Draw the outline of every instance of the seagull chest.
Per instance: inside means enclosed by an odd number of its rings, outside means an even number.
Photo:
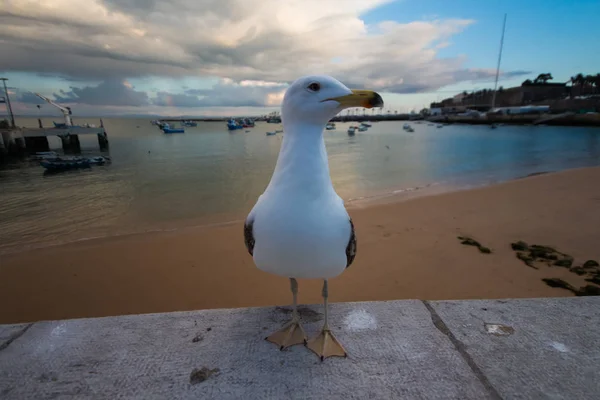
[[[327,279],[338,275],[344,271],[347,260],[345,250],[351,234],[351,228],[348,215],[341,200],[336,196],[330,196],[325,199],[306,201],[299,199],[290,199],[286,201],[276,201],[262,198],[253,211],[253,232],[255,243],[253,258],[257,267],[263,271],[286,277]]]

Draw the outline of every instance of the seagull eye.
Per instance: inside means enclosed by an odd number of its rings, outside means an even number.
[[[309,85],[308,84],[308,89],[314,92],[318,92],[319,91],[321,87],[319,83],[314,82]]]

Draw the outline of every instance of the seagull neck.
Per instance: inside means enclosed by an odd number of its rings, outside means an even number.
[[[327,155],[323,137],[324,126],[303,123],[289,124],[284,124],[284,136],[277,162],[270,186],[281,188],[288,191],[298,191],[306,194],[315,193],[321,194],[329,189],[333,189],[330,177]]]

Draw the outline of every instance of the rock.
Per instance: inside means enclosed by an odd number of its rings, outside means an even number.
[[[526,242],[522,241],[519,241],[511,243],[511,246],[512,250],[517,251],[525,251],[529,249],[529,247]]]
[[[488,248],[483,246],[479,246],[478,248],[480,252],[486,254],[490,254],[492,251]]]
[[[580,288],[580,289],[574,292],[578,296],[596,296],[600,295],[600,287],[593,285],[587,285],[585,286]]]
[[[461,244],[466,245],[474,246],[479,247],[482,245],[477,241],[471,238],[466,237],[458,236],[458,239],[461,240]]]
[[[570,271],[576,274],[581,276],[586,274],[586,271],[581,267],[575,266],[577,267],[574,267],[570,268]]]
[[[598,267],[599,265],[599,263],[597,261],[593,260],[588,260],[583,264],[583,268],[589,268]]]
[[[544,278],[542,279],[548,286],[556,288],[563,288],[565,289],[574,291],[574,288],[569,284],[563,280],[559,278]]]
[[[539,269],[539,268],[532,264],[534,260],[526,254],[525,253],[517,252],[516,254],[517,258],[518,258],[521,260],[528,266],[535,269]]]
[[[570,268],[572,266],[573,260],[574,259],[568,258],[562,258],[564,259],[556,260],[553,264],[553,265],[558,266]]]
[[[203,367],[200,369],[194,369],[190,375],[190,384],[194,385],[203,382],[209,378],[213,375],[217,374],[220,372],[219,368],[211,369],[213,370],[206,368],[208,367]]]
[[[596,276],[591,278],[586,278],[585,281],[593,283],[600,285],[600,276]]]

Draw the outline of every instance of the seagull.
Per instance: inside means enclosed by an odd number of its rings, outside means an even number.
[[[289,278],[293,300],[292,320],[265,339],[284,349],[295,344],[304,344],[323,360],[331,356],[346,357],[347,353],[331,331],[328,322],[328,279],[336,277],[352,264],[355,257],[357,245],[353,222],[345,209],[343,200],[335,192],[329,173],[328,159],[323,137],[323,131],[328,121],[344,109],[352,107],[370,108],[383,106],[383,100],[377,92],[366,90],[352,90],[330,76],[315,75],[301,77],[291,84],[285,93],[282,105],[282,120],[285,134],[270,182],[246,218],[244,225],[245,245],[257,268],[266,272]],[[298,279],[323,279],[322,296],[324,300],[324,324],[320,333],[308,341],[300,320],[297,309]]]

